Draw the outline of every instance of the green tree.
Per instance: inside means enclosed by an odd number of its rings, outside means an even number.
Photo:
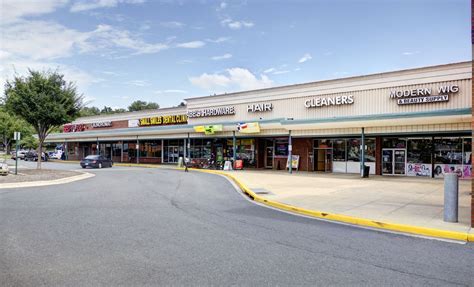
[[[20,132],[23,137],[31,136],[34,131],[33,131],[31,126],[23,120],[10,114],[2,107],[0,107],[0,137],[2,142],[6,149],[7,154],[10,150],[10,146],[13,141],[14,132]]]
[[[53,129],[70,122],[79,116],[80,111],[83,106],[83,99],[82,95],[78,95],[75,85],[71,82],[64,81],[64,76],[56,71],[52,71],[44,72],[29,70],[29,74],[25,77],[17,76],[11,81],[7,81],[5,87],[5,95],[4,102],[7,110],[23,119],[28,123],[32,125],[38,136],[38,154],[41,155],[43,144],[47,136]],[[41,157],[39,155],[37,168],[41,169]]]
[[[22,136],[20,143],[23,148],[30,149],[37,149],[39,145],[38,139],[31,135],[29,135],[25,137]]]
[[[99,108],[95,107],[83,107],[80,112],[80,116],[83,117],[98,115],[100,114],[100,112]]]
[[[128,111],[132,112],[133,111],[137,111],[149,109],[158,109],[159,107],[159,105],[158,104],[153,102],[149,102],[138,100],[136,101],[135,101],[128,107]]]

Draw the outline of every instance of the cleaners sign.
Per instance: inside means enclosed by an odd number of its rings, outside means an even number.
[[[459,92],[459,85],[452,85],[450,86],[441,86],[436,90],[437,94],[433,95],[433,92],[431,88],[423,88],[419,89],[391,91],[390,98],[397,100],[397,105],[416,104],[430,103],[437,102],[445,102],[449,101],[449,94],[454,94]]]

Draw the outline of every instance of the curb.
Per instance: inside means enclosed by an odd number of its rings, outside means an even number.
[[[81,174],[69,177],[52,180],[34,181],[24,182],[8,183],[4,183],[0,184],[0,189],[13,188],[34,187],[63,184],[77,181],[89,178],[95,176],[95,174],[84,172],[79,172],[83,174]]]
[[[250,197],[253,200],[266,205],[279,209],[303,215],[326,220],[340,222],[358,226],[369,227],[375,229],[386,230],[424,236],[437,238],[454,240],[468,242],[474,242],[474,233],[467,233],[430,228],[378,221],[363,218],[359,218],[345,215],[331,213],[312,210],[302,208],[263,198],[255,193],[233,175],[224,172],[209,170],[191,169],[189,170],[222,175],[227,177],[234,181],[241,189],[243,193]]]

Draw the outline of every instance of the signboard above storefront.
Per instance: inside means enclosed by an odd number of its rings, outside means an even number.
[[[354,100],[352,95],[349,95],[345,96],[323,97],[317,97],[305,100],[304,105],[307,108],[317,108],[335,105],[335,106],[344,105],[350,105],[354,103]]]
[[[239,123],[237,128],[240,133],[248,133],[246,134],[255,133],[260,133],[260,127],[258,122],[251,122],[247,123]]]
[[[198,110],[188,111],[187,115],[189,118],[210,117],[216,116],[233,115],[235,114],[235,107],[231,106],[232,107],[222,107],[212,108],[202,109]]]
[[[214,132],[222,132],[223,130],[223,126],[221,125],[207,125],[203,126],[194,126],[195,133],[196,132],[202,132],[206,134],[207,135],[211,135],[216,133]]]
[[[68,124],[63,126],[63,132],[66,133],[77,132],[81,132],[85,130],[85,124]]]
[[[449,95],[454,94],[459,92],[459,85],[452,85],[450,86],[441,86],[436,90],[437,94],[433,95],[433,92],[431,88],[422,88],[407,90],[392,90],[390,93],[390,99],[396,99],[398,105],[415,104],[420,104],[438,102],[445,102],[449,101]]]
[[[257,104],[251,104],[247,105],[247,112],[251,113],[260,112],[265,112],[272,111],[273,109],[273,104],[271,103],[259,103]]]
[[[102,122],[95,122],[91,124],[92,128],[98,128],[107,127],[111,127],[112,125],[112,121],[104,121]]]
[[[187,115],[183,114],[181,115],[169,115],[152,117],[144,118],[139,119],[139,123],[138,121],[139,126],[147,126],[168,125],[174,125],[187,124]]]

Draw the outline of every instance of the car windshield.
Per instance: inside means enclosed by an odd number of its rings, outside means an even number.
[[[96,160],[100,157],[97,155],[90,155],[85,158],[86,159],[92,160]]]

